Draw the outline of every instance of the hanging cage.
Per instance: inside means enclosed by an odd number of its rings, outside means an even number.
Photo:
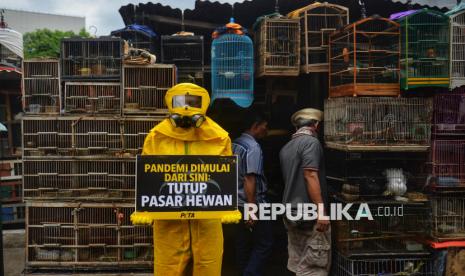
[[[442,13],[424,8],[426,9],[412,10],[391,15],[391,19],[395,20],[401,25],[401,58],[400,62],[401,70],[401,89],[406,90],[421,87],[449,87],[449,56],[450,44],[449,37],[450,33],[449,28],[449,17]]]
[[[388,19],[377,16],[362,19],[352,24],[347,26],[338,32],[331,35],[330,40],[330,52],[329,57],[330,61],[329,80],[329,97],[352,96],[362,95],[365,96],[396,96],[400,94],[399,83],[399,57],[400,53],[399,48],[399,24]]]
[[[330,34],[342,28],[349,23],[349,9],[343,6],[326,3],[316,2],[310,5],[294,11],[288,14],[288,18],[295,18],[300,20],[300,58],[301,72],[305,73],[318,72],[328,72],[328,54],[329,38]]]
[[[461,2],[460,4],[446,14],[450,19],[450,84],[450,88],[453,89],[465,85],[465,2]]]
[[[217,29],[213,34],[213,39],[211,51],[211,64],[212,104],[216,99],[225,98],[230,98],[238,105],[245,108],[250,106],[253,102],[254,82],[254,70],[253,47],[253,42],[246,34],[245,30],[238,24],[231,22],[224,27]]]
[[[165,35],[161,37],[161,62],[167,64],[175,64],[177,69],[177,75],[178,83],[185,82],[190,82],[202,85],[204,76],[204,40],[203,36],[192,35],[191,33],[187,33],[181,32],[180,34],[170,35]]]
[[[60,84],[59,61],[52,59],[38,59],[36,60],[27,60],[23,61],[23,71],[22,86],[24,103],[24,110],[26,113],[35,114],[39,113],[56,114],[60,112],[60,99],[61,91]]]
[[[254,25],[255,33],[255,44],[257,69],[256,74],[258,77],[267,76],[298,76],[300,61],[299,57],[300,33],[299,21],[296,19],[290,19],[277,14],[259,17]]]

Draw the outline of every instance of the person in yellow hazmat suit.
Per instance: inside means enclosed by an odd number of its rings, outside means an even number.
[[[190,83],[181,83],[168,90],[165,96],[165,101],[169,111],[169,117],[153,128],[147,136],[144,143],[142,155],[232,155],[230,139],[227,132],[205,115],[210,102],[209,94],[204,88]],[[216,276],[221,275],[221,271],[223,248],[223,237],[221,219],[198,219],[196,220],[155,220],[153,224],[154,240],[154,275],[159,276],[183,275],[206,276]]]

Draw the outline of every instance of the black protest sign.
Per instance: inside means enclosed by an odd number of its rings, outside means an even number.
[[[144,155],[137,157],[136,192],[136,211],[163,212],[208,211],[231,211],[237,209],[237,156],[206,156],[184,155],[165,155],[159,156]]]

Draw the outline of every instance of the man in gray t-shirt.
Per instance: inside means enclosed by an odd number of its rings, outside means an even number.
[[[322,112],[316,109],[308,108],[296,112],[291,118],[291,122],[297,129],[291,140],[280,150],[280,161],[285,185],[283,199],[284,204],[291,203],[294,209],[298,203],[310,203],[326,205],[323,209],[317,211],[327,214],[327,193],[323,153],[323,149],[317,137],[317,132],[323,116]],[[288,232],[288,249],[289,253],[288,268],[297,275],[309,275],[324,276],[328,275],[330,265],[331,245],[330,226],[329,221],[324,218],[318,217],[316,223],[312,221],[300,221],[296,222],[283,219]]]

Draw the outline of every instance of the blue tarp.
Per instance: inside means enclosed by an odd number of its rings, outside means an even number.
[[[143,25],[131,24],[122,29],[116,30],[111,32],[111,35],[115,35],[126,31],[137,31],[143,33],[148,36],[153,38],[157,37],[157,35],[152,29],[147,26]]]

